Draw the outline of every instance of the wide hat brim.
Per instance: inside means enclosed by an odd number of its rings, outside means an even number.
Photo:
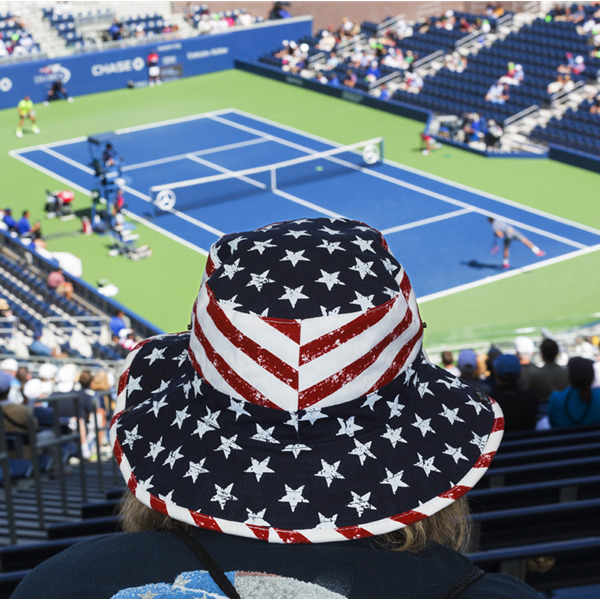
[[[468,492],[484,474],[500,443],[505,420],[497,403],[428,361],[422,352],[392,381],[375,392],[342,405],[289,412],[250,403],[224,395],[199,377],[188,355],[190,333],[161,335],[141,342],[126,358],[120,379],[115,415],[110,428],[111,444],[128,488],[143,504],[184,523],[231,534],[278,542],[310,543],[340,541],[388,533],[432,515]]]

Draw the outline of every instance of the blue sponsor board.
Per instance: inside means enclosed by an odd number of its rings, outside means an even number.
[[[254,59],[279,47],[284,39],[295,39],[312,35],[312,17],[307,16],[279,21],[270,21],[248,28],[179,40],[174,40],[126,48],[0,66],[0,108],[14,107],[26,93],[35,103],[44,101],[51,83],[58,78],[63,82],[70,95],[77,96],[127,87],[138,87],[148,84],[147,56],[152,48],[159,54],[161,74],[167,80],[234,68],[235,59]]]

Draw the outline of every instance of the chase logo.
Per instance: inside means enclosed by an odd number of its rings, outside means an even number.
[[[13,83],[11,79],[7,77],[2,77],[4,78],[0,78],[0,92],[7,92],[11,90],[13,86]]]
[[[94,64],[91,68],[92,76],[97,77],[119,73],[124,73],[134,71],[140,71],[145,68],[146,63],[143,57],[136,57],[135,58],[116,61],[114,62],[99,64]]]
[[[34,83],[39,84],[45,84],[59,80],[64,84],[68,82],[71,78],[71,71],[59,63],[53,63],[55,64],[50,64],[43,67],[38,70],[38,75],[34,75]]]

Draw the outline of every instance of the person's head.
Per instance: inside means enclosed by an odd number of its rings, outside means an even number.
[[[521,373],[521,365],[517,356],[513,354],[502,354],[497,356],[493,362],[493,373],[498,384],[501,385],[511,385],[516,383]]]
[[[495,359],[502,354],[502,351],[498,348],[494,346],[491,346],[487,354],[485,361],[486,370],[491,373],[493,368],[493,364]]]
[[[569,359],[567,366],[568,377],[571,386],[577,390],[584,401],[589,402],[591,398],[591,387],[595,377],[594,362],[593,360],[577,356]]]
[[[5,400],[8,396],[9,391],[11,386],[12,378],[10,374],[4,371],[0,371],[0,400]]]
[[[548,338],[544,338],[540,345],[540,352],[542,359],[544,363],[551,363],[555,362],[557,357],[559,353],[559,347],[555,340]]]
[[[466,377],[472,377],[476,375],[478,370],[478,363],[477,354],[473,350],[469,349],[464,349],[460,351],[457,362],[457,366],[461,373],[461,376]]]
[[[18,365],[17,361],[13,358],[8,358],[3,360],[0,364],[0,369],[5,372],[9,373],[13,377],[15,377],[18,369]]]
[[[89,389],[93,380],[93,376],[90,370],[85,369],[80,372],[79,377],[79,383],[82,389]]]
[[[22,213],[22,217],[29,218],[29,214],[30,214],[28,210],[24,210]]]
[[[517,336],[514,341],[514,346],[515,352],[519,359],[522,365],[525,364],[529,364],[533,355],[535,351],[535,345],[532,339],[528,337],[524,336]]]
[[[258,230],[224,236],[212,246],[187,332],[155,336],[138,344],[124,360],[110,435],[117,462],[132,494],[162,523],[165,515],[181,523],[272,542],[318,543],[392,534],[409,526],[428,540],[452,538],[431,531],[450,531],[464,515],[464,502],[455,504],[482,476],[502,437],[503,419],[499,406],[443,369],[430,363],[422,350],[423,326],[413,289],[401,264],[391,254],[383,235],[362,223],[334,218],[315,218],[275,224]]]
[[[442,351],[441,356],[442,363],[445,367],[452,366],[454,363],[454,357],[452,352],[450,351]]]

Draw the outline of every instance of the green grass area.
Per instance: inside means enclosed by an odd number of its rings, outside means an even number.
[[[448,146],[426,157],[418,151],[421,123],[243,72],[232,70],[167,83],[161,87],[129,89],[76,98],[73,103],[55,102],[48,107],[37,106],[41,134],[15,138],[16,109],[0,111],[0,155],[3,187],[1,205],[11,206],[16,213],[28,207],[33,217],[43,218],[45,189],[62,189],[65,185],[7,155],[9,150],[228,108],[241,110],[344,144],[383,135],[387,158],[442,178],[600,229],[600,211],[596,206],[600,175],[545,159],[490,159]],[[518,329],[546,327],[555,332],[598,319],[600,290],[599,253],[595,252],[421,304],[421,313],[427,323],[426,344],[436,346],[510,339]],[[139,223],[140,242],[152,246],[154,256],[135,262],[108,256],[109,239],[99,235],[82,236],[79,221],[44,220],[43,229],[50,251],[71,251],[83,260],[83,278],[93,285],[105,277],[120,288],[117,300],[165,331],[178,331],[186,328],[205,262],[204,256]],[[89,210],[90,198],[76,191],[75,208],[79,211]]]

